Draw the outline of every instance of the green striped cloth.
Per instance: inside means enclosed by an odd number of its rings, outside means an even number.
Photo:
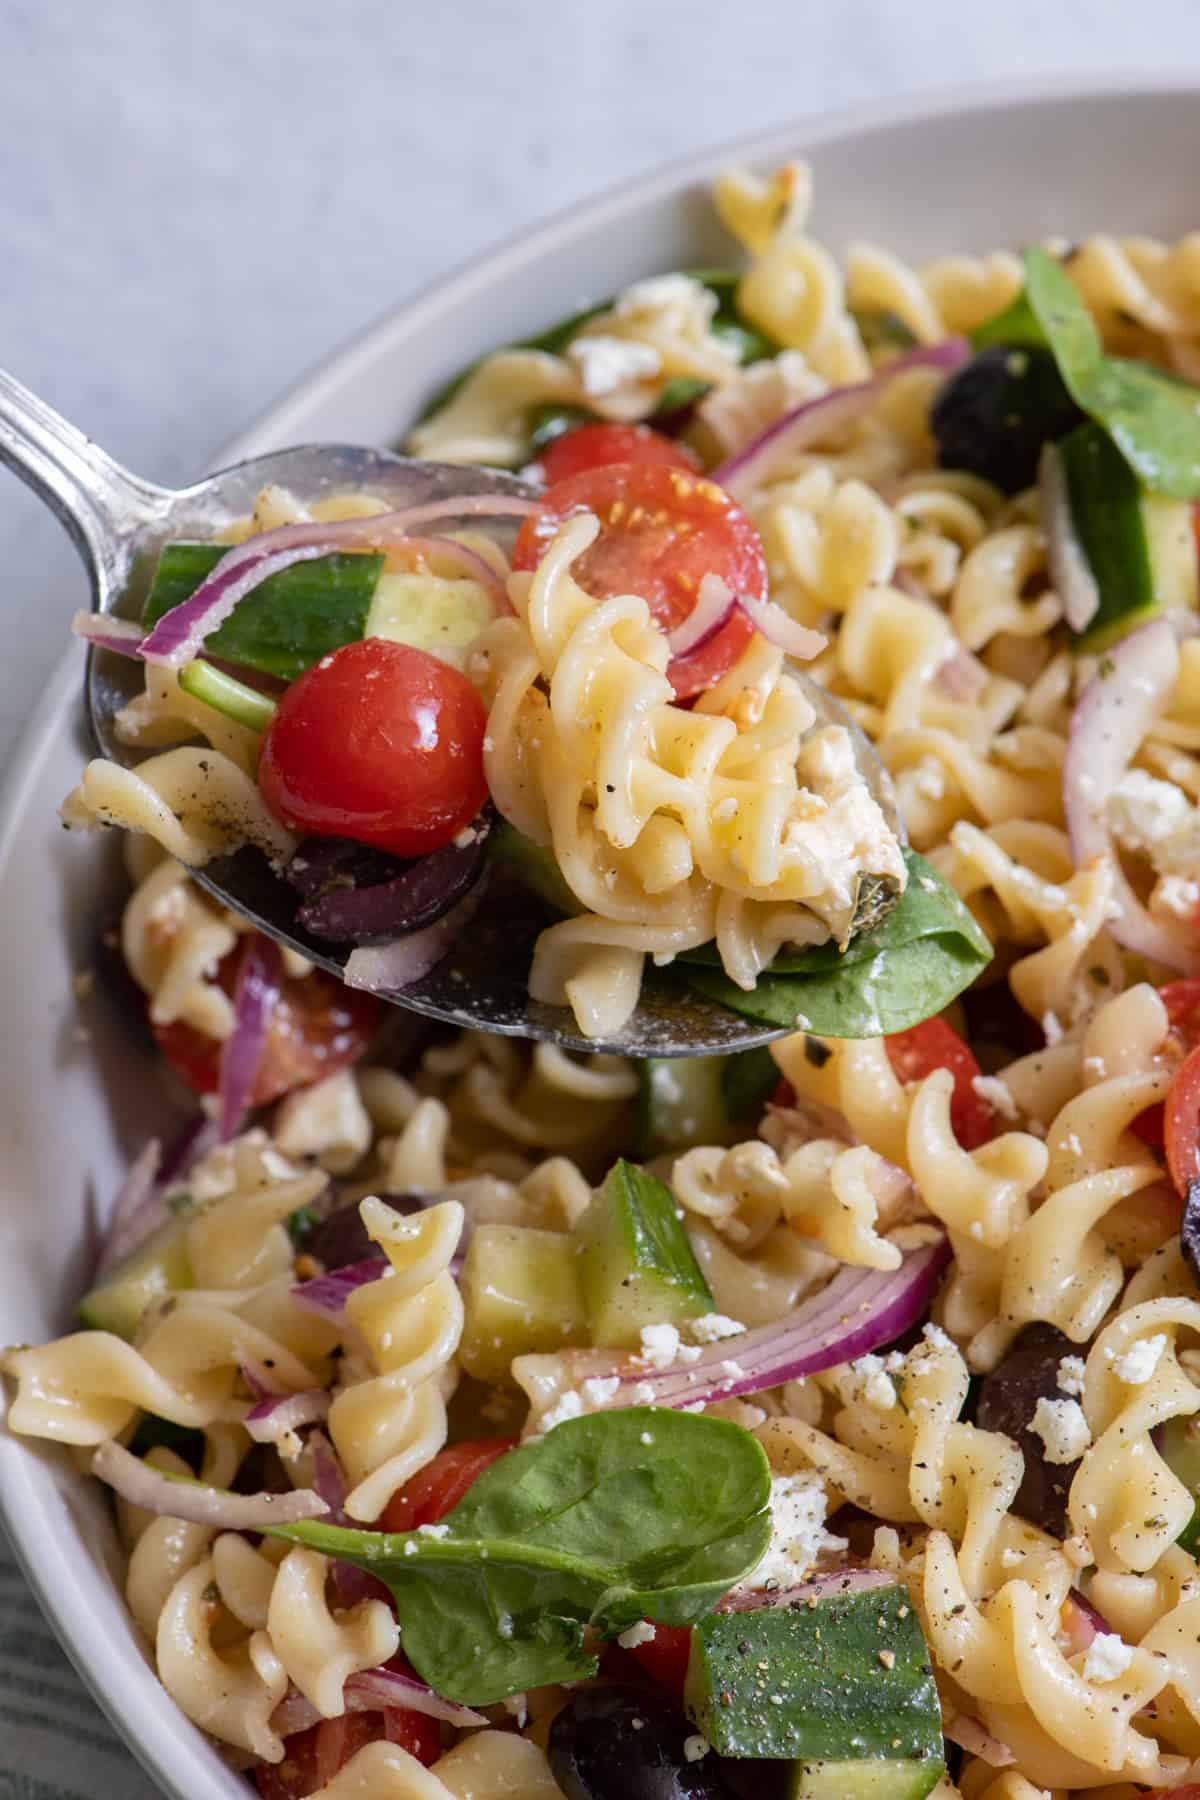
[[[89,1696],[60,1647],[23,1578],[0,1527],[0,1800],[161,1800],[160,1795]]]

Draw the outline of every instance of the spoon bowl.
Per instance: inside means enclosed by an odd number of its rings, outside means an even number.
[[[368,493],[395,510],[468,493],[536,498],[536,491],[506,471],[416,461],[371,447],[335,444],[301,446],[242,461],[180,490],[167,490],[128,472],[38,397],[0,369],[0,457],[55,511],[72,537],[89,571],[96,611],[137,621],[161,549],[171,539],[211,540],[251,512],[263,487],[280,486],[306,506],[344,491]],[[673,1057],[736,1053],[783,1035],[689,989],[668,972],[647,968],[638,1007],[619,1032],[603,1040],[582,1037],[569,1010],[534,1001],[527,992],[527,970],[541,921],[520,894],[495,881],[472,923],[441,961],[421,979],[383,999],[458,1027],[552,1042],[565,1049],[640,1057]],[[249,846],[190,871],[198,885],[271,938],[340,977],[350,952],[309,935],[296,919],[300,896],[257,849]],[[128,767],[142,759],[117,737],[115,717],[143,688],[140,664],[95,647],[89,651],[85,680],[87,717],[100,755]],[[793,667],[819,724],[836,723],[849,729],[859,767],[894,832],[901,832],[889,778],[857,725],[820,685]],[[496,521],[496,535],[514,529]]]

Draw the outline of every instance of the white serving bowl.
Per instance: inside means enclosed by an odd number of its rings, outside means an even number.
[[[816,174],[815,233],[837,252],[865,237],[919,260],[957,249],[983,251],[1051,233],[1136,232],[1171,237],[1199,225],[1189,176],[1200,162],[1200,88],[1168,79],[1118,83],[1060,81],[915,100],[807,122],[694,159],[587,204],[479,259],[385,318],[311,374],[220,457],[218,463],[294,443],[334,439],[393,443],[438,383],[481,351],[533,331],[648,272],[728,261],[731,251],[706,197],[712,176],[731,161],[767,167],[795,155],[811,156]],[[69,649],[16,753],[0,803],[0,916],[9,922],[0,961],[0,1343],[41,1340],[71,1327],[73,1303],[85,1286],[101,1219],[139,1143],[162,1126],[171,1103],[166,1079],[106,1000],[77,1001],[72,978],[90,963],[97,929],[119,893],[113,846],[65,835],[55,814],[87,751],[79,709],[82,649]],[[117,1546],[104,1494],[78,1472],[68,1454],[0,1435],[0,1505],[31,1582],[72,1659],[145,1766],[175,1800],[245,1800],[246,1789],[160,1690],[121,1602]]]

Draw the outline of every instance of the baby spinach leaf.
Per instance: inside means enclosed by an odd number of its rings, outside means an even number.
[[[245,596],[233,614],[206,640],[205,653],[291,681],[325,654],[362,637],[371,602],[385,560],[381,554],[335,553],[291,566],[267,579]],[[146,601],[142,621],[147,631],[167,612],[190,596],[230,547],[204,542],[177,541],[164,545]]]
[[[832,943],[777,957],[750,992],[737,987],[720,969],[715,949],[708,946],[680,957],[688,983],[744,1015],[767,1023],[839,1038],[875,1037],[907,1029],[944,1008],[991,960],[992,948],[984,932],[954,891],[918,853],[907,847],[908,884],[903,896],[878,925],[852,939],[843,953]]]
[[[1073,399],[1094,421],[1103,427],[1144,485],[1152,491],[1185,500],[1200,498],[1200,391],[1142,363],[1105,356],[1099,333],[1082,297],[1059,262],[1046,251],[1035,247],[1025,250],[1026,296]]]
[[[995,346],[1034,348],[1044,349],[1048,347],[1045,334],[1029,302],[1026,292],[1023,288],[1009,305],[971,330],[968,335],[973,348],[978,351]]]
[[[584,1643],[588,1628],[611,1637],[642,1618],[677,1625],[693,1623],[760,1560],[770,1535],[768,1464],[758,1441],[728,1421],[662,1409],[636,1408],[572,1419],[495,1462],[437,1527],[399,1534],[348,1530],[311,1521],[271,1528],[272,1534],[368,1569],[393,1590],[406,1654],[421,1676],[441,1693],[468,1705],[486,1705],[533,1686],[582,1678],[596,1671],[597,1659]]]

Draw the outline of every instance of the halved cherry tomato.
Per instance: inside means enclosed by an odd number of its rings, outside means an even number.
[[[1200,979],[1185,979],[1159,987],[1158,992],[1165,1005],[1171,1027],[1165,1048],[1167,1055],[1185,1059],[1200,1042]],[[1130,1128],[1142,1141],[1155,1148],[1163,1146],[1165,1129],[1165,1103],[1156,1103],[1142,1112],[1133,1120]]]
[[[409,646],[375,638],[349,643],[317,662],[286,689],[265,734],[258,769],[259,784],[270,811],[293,829],[320,836],[340,836],[371,844],[402,857],[417,857],[448,843],[479,811],[487,797],[482,748],[487,716],[481,699],[465,676],[439,659]]]
[[[427,1766],[437,1760],[441,1750],[441,1734],[437,1721],[407,1709],[391,1708],[378,1711],[352,1711],[285,1738],[285,1756],[279,1764],[258,1764],[255,1769],[255,1780],[262,1800],[302,1800],[326,1787],[360,1748],[381,1739],[397,1744]]]
[[[597,422],[580,425],[556,438],[537,454],[548,487],[590,470],[614,464],[661,464],[695,474],[699,462],[688,450],[645,424],[624,424]]]
[[[306,1086],[357,1061],[363,1055],[376,1029],[382,1004],[372,995],[346,987],[326,972],[315,969],[304,977],[282,977],[280,993],[270,1016],[266,1040],[249,1104],[262,1107],[296,1087]],[[183,1021],[150,1025],[157,1043],[174,1068],[195,1092],[206,1095],[219,1089],[221,1043]],[[240,964],[249,947],[249,936],[223,959],[216,972],[216,982],[232,997]]]
[[[950,1107],[951,1124],[958,1142],[964,1149],[971,1150],[991,1140],[995,1132],[995,1117],[992,1107],[976,1092],[973,1083],[981,1074],[980,1065],[967,1045],[945,1021],[935,1016],[906,1031],[888,1036],[885,1040],[888,1057],[898,1081],[905,1083],[921,1080],[934,1069],[945,1068],[952,1073],[954,1084]]]
[[[629,1652],[645,1672],[678,1700],[682,1700],[690,1652],[691,1628],[657,1624],[654,1628],[654,1637],[631,1648]]]
[[[703,577],[710,572],[722,578],[733,592],[762,598],[768,587],[763,545],[751,520],[733,498],[706,478],[652,463],[627,463],[589,469],[549,488],[541,513],[523,523],[514,548],[514,568],[533,570],[563,520],[581,512],[594,512],[600,520],[600,535],[575,566],[576,577],[586,592],[600,599],[630,593],[644,597],[657,623],[668,631],[691,615]],[[670,666],[677,698],[689,698],[712,686],[738,659],[754,629],[738,609],[711,639]]]
[[[1189,1783],[1183,1786],[1168,1790],[1160,1790],[1146,1791],[1141,1800],[1200,1800],[1200,1783]]]
[[[516,1444],[513,1437],[464,1441],[444,1450],[392,1495],[382,1515],[381,1528],[389,1532],[401,1532],[437,1522],[463,1498],[480,1474]]]
[[[1164,1140],[1169,1171],[1179,1196],[1186,1198],[1191,1184],[1200,1182],[1200,1045],[1188,1054],[1174,1078],[1165,1103]]]

